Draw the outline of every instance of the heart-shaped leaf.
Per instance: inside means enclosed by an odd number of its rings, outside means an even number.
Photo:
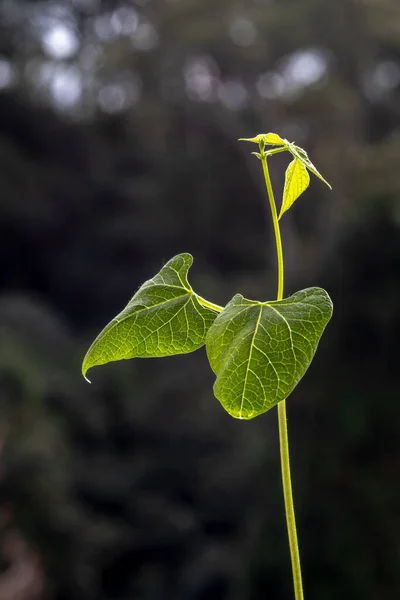
[[[159,357],[192,352],[204,345],[207,331],[217,316],[217,312],[204,304],[209,304],[194,293],[187,279],[188,271],[194,259],[190,254],[185,253],[176,256],[169,261],[156,276],[143,284],[122,312],[115,317],[103,330],[91,345],[83,361],[82,372],[85,377],[89,368],[114,361],[136,357]]]
[[[216,319],[208,332],[206,340],[207,354],[212,368],[217,377],[214,386],[214,394],[231,416],[241,419],[250,419],[265,412],[288,396],[305,373],[311,362],[316,350],[321,336],[332,314],[332,303],[326,291],[320,288],[309,288],[280,301],[258,302],[248,300],[239,294],[235,295]]]
[[[295,158],[288,166],[286,171],[284,191],[282,204],[279,216],[279,220],[285,212],[290,208],[295,201],[307,188],[310,182],[310,178],[307,170],[303,163],[297,158]]]

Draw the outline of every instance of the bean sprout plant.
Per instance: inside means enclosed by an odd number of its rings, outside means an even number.
[[[188,280],[188,273],[194,258],[188,253],[179,254],[169,260],[154,277],[145,282],[134,295],[127,305],[100,333],[90,347],[83,361],[82,372],[85,378],[89,368],[122,359],[160,357],[192,352],[205,345],[210,366],[215,375],[214,394],[226,411],[234,418],[245,420],[253,419],[277,406],[283,491],[292,568],[295,600],[304,600],[292,489],[286,410],[286,400],[306,372],[314,356],[321,336],[332,315],[333,306],[328,293],[317,286],[301,290],[288,297],[284,297],[284,263],[279,220],[308,187],[311,173],[330,186],[318,171],[302,148],[274,133],[269,133],[242,140],[258,145],[258,151],[253,153],[261,163],[274,229],[277,258],[277,288],[276,299],[265,301],[249,300],[238,293],[224,306],[220,306],[198,295],[192,288]],[[276,206],[267,160],[273,155],[288,151],[292,159],[286,170],[283,196],[279,213]]]

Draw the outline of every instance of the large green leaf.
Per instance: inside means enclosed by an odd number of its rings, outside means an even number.
[[[214,394],[231,416],[241,419],[250,419],[265,412],[288,396],[305,373],[315,353],[320,338],[332,314],[332,303],[326,291],[320,288],[311,288],[298,292],[285,300],[262,303],[248,300],[239,294],[235,295],[211,326],[207,334],[206,345],[208,357],[212,368],[217,377],[214,386]]]
[[[206,334],[216,317],[217,313],[208,303],[194,293],[187,279],[188,271],[193,261],[193,257],[186,253],[175,256],[169,261],[156,276],[143,284],[122,312],[115,317],[101,332],[90,347],[83,361],[82,372],[85,377],[89,368],[114,361],[136,357],[159,357],[192,352],[204,345]]]
[[[283,198],[282,204],[279,216],[279,220],[285,212],[290,208],[295,201],[308,187],[310,180],[308,172],[302,161],[295,157],[292,162],[288,166],[286,171]]]

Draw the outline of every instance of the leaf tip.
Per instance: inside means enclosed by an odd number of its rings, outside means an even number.
[[[247,421],[252,419],[262,414],[262,411],[252,410],[244,410],[242,407],[240,410],[236,410],[231,407],[228,408],[227,406],[223,405],[223,407],[228,414],[233,418],[242,421]]]
[[[91,367],[91,365],[87,365],[87,355],[86,355],[83,361],[82,366],[82,370],[81,370],[83,378],[89,383],[91,383],[92,382],[88,379],[87,374],[88,371]]]

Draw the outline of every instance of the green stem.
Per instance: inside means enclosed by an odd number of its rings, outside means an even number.
[[[196,294],[197,299],[202,306],[203,304],[203,306],[211,309],[218,313],[222,312],[223,308],[223,307],[220,306],[213,303],[209,301]]]
[[[279,153],[284,152],[288,150],[287,146],[282,146],[284,147],[275,148],[264,152],[266,156],[271,156]]]
[[[286,401],[284,400],[278,404],[278,414],[281,468],[286,518],[291,559],[293,580],[295,600],[304,600],[300,559],[297,534],[291,479],[290,460],[286,408]],[[263,148],[260,147],[261,161],[270,205],[275,236],[278,267],[278,273],[277,300],[283,299],[284,279],[284,266],[282,244],[279,223],[273,191],[265,153]]]
[[[284,282],[284,266],[282,244],[279,224],[275,201],[270,177],[265,153],[260,148],[261,155],[261,159],[270,206],[275,236],[276,248],[277,254],[278,270],[277,300],[282,300],[283,296]]]
[[[293,581],[295,600],[304,600],[302,581],[302,576],[299,551],[296,524],[291,478],[290,461],[286,408],[286,401],[284,400],[278,404],[278,416],[280,445],[281,467],[284,497],[287,526],[291,560]]]

